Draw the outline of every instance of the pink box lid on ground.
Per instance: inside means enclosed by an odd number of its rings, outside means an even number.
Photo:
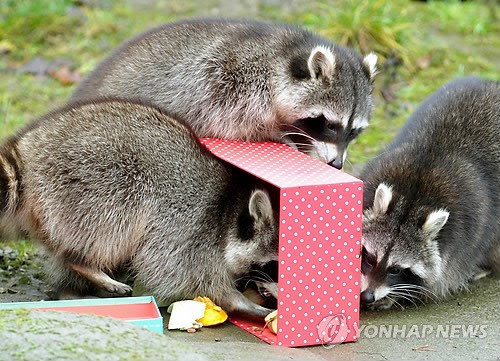
[[[292,347],[357,341],[359,321],[360,261],[363,184],[360,180],[314,159],[283,144],[266,142],[254,143],[206,138],[201,140],[210,151],[220,158],[279,188],[280,196],[278,311],[278,335],[260,329],[265,325],[232,318],[233,323],[269,343]]]

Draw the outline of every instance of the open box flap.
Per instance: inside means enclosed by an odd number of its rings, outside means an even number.
[[[307,155],[296,150],[285,144],[269,142],[244,142],[213,138],[203,138],[199,140],[216,156],[269,183],[281,188],[330,184],[335,183],[360,182],[357,178],[336,169]]]

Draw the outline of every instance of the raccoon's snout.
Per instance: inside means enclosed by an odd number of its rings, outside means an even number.
[[[370,304],[374,302],[375,302],[375,293],[372,289],[368,288],[360,294],[360,300],[362,304]]]
[[[352,129],[348,132],[344,126],[335,122],[328,121],[323,114],[315,118],[310,118],[300,119],[296,121],[291,125],[289,124],[282,127],[284,135],[292,146],[308,155],[340,170],[343,166],[347,155],[347,145],[361,132],[361,128]]]
[[[343,157],[336,157],[334,160],[328,163],[331,166],[335,167],[337,169],[341,170],[343,166]]]

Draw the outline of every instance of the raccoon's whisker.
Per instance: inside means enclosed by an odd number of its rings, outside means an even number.
[[[393,303],[400,307],[403,311],[404,309],[404,308],[399,302],[398,303],[396,299],[392,297],[389,294],[384,297],[386,297]]]
[[[391,287],[394,289],[403,289],[410,292],[416,293],[431,299],[434,300],[438,300],[439,298],[436,294],[429,289],[425,287],[419,285],[409,284],[401,284]]]
[[[272,282],[274,281],[269,277],[262,277],[256,276],[252,278],[251,281],[258,282],[256,281],[265,283]]]
[[[313,148],[313,145],[312,144],[304,143],[295,142],[291,143],[288,144],[292,144],[298,146]]]
[[[246,275],[242,276],[237,278],[236,277],[234,281],[237,282],[246,280],[250,280],[251,282],[251,279],[249,275]]]
[[[352,163],[346,158],[345,161],[344,169],[349,173],[352,173],[352,171],[354,167]],[[350,172],[349,170],[350,168]]]
[[[366,156],[360,156],[359,158],[362,160],[368,161],[369,160],[378,158],[382,156],[387,153],[389,153],[385,151],[383,152],[382,152],[372,157]]]
[[[252,281],[251,279],[250,279],[246,281],[245,284],[244,289],[247,289],[249,285]]]
[[[303,132],[285,131],[281,138],[285,137],[286,136],[293,135],[304,136],[302,137],[312,140],[310,141],[315,141],[315,139],[309,135]]]
[[[267,273],[261,270],[255,270],[253,271],[257,273],[261,276],[260,280],[265,281],[273,282],[273,280],[271,276]]]
[[[288,128],[296,130],[301,134],[305,136],[308,136],[304,130],[299,127],[292,124],[288,124]]]
[[[313,149],[314,149],[314,146],[311,144],[300,143],[292,142],[288,142],[290,143],[285,143],[297,149],[300,148],[302,149],[302,151]]]
[[[393,286],[392,289],[398,291],[403,291],[406,296],[410,297],[415,300],[419,301],[421,304],[425,304],[424,300],[432,300],[435,304],[440,299],[432,291],[422,286],[410,284],[398,284],[400,285]]]
[[[411,292],[422,296],[426,298],[431,300],[436,301],[439,299],[435,294],[428,290],[420,290],[416,289],[418,290],[410,290]]]
[[[260,282],[267,283],[274,282],[271,277],[266,273],[262,271],[257,270],[253,270],[253,272],[261,273],[263,277],[256,276],[252,275],[245,275],[236,279],[235,282],[236,283],[240,281],[246,281],[244,285],[244,288],[248,288],[248,285],[252,282],[256,283],[255,282],[259,281]]]
[[[244,284],[244,289],[246,289],[248,288],[250,283],[255,281],[251,278],[247,276],[246,276],[238,278],[239,279],[234,280],[235,284],[241,281],[247,281]]]
[[[400,287],[396,288],[392,288],[391,291],[393,291],[393,293],[400,295],[404,295],[408,297],[410,297],[414,299],[419,299],[420,297],[418,296],[423,296],[428,297],[426,293],[416,290],[408,288]]]
[[[416,308],[417,306],[417,304],[413,301],[413,297],[410,295],[406,293],[398,291],[392,291],[391,289],[390,294],[398,297],[408,301],[412,303]]]
[[[295,126],[290,126],[290,128],[294,128],[296,131],[291,130],[293,131],[286,130],[284,133],[286,135],[299,135],[303,137],[311,140],[315,140],[315,139],[301,129]]]
[[[410,298],[415,298],[415,294],[414,296],[409,290],[405,289],[395,289],[391,288],[390,291],[391,294],[399,296],[405,296],[403,297],[407,299]]]
[[[421,295],[422,296],[425,298],[429,298],[427,294],[414,290],[404,290],[405,294],[414,299],[416,299],[423,303],[422,299]]]
[[[252,281],[249,277],[249,276],[246,275],[238,278],[235,278],[234,281],[235,284],[242,281],[246,281],[244,287],[247,288],[248,284],[248,283]]]

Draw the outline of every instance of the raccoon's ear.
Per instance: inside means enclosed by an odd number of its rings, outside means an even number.
[[[311,78],[314,79],[331,81],[335,72],[335,57],[331,49],[324,46],[317,46],[312,50],[307,63]]]
[[[249,199],[248,208],[241,213],[238,218],[238,235],[243,240],[249,240],[253,238],[257,229],[266,224],[274,222],[274,216],[270,198],[267,192],[260,190],[254,190]]]
[[[253,219],[255,223],[266,221],[273,220],[273,211],[271,201],[269,196],[267,192],[262,190],[254,190],[250,196],[249,205],[249,214]]]
[[[422,229],[427,240],[434,240],[447,221],[449,216],[449,212],[444,209],[439,209],[430,213],[427,217],[425,222],[422,227]]]
[[[370,53],[364,57],[362,63],[366,70],[369,75],[370,80],[374,80],[373,79],[377,73],[377,64],[378,58],[376,54],[372,52]]]
[[[383,183],[380,183],[376,190],[373,203],[373,211],[374,215],[382,215],[386,213],[393,196],[392,189],[391,187]]]

